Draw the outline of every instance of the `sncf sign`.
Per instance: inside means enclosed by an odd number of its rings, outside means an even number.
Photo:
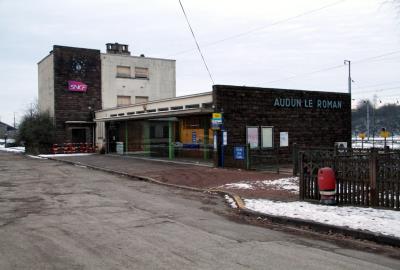
[[[70,81],[72,80],[68,81],[68,89],[69,91],[78,92],[86,92],[87,90],[87,85],[81,82],[75,81]]]

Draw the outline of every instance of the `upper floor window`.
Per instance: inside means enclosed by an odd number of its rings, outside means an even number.
[[[141,103],[147,103],[149,99],[148,96],[135,96],[135,102],[136,104]]]
[[[122,96],[118,95],[117,98],[117,106],[126,106],[131,104],[131,96]]]
[[[148,79],[149,77],[149,72],[148,68],[139,67],[135,67],[135,78],[143,78]]]
[[[117,77],[130,78],[131,76],[131,68],[128,66],[117,66]]]

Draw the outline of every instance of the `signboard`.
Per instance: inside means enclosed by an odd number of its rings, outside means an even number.
[[[237,160],[244,160],[245,158],[245,152],[244,147],[234,147],[234,159]]]
[[[275,98],[273,102],[273,106],[275,107],[286,108],[307,108],[328,109],[342,109],[344,106],[343,101],[339,100],[321,99],[312,99],[290,98]]]
[[[222,135],[223,139],[223,145],[226,146],[227,144],[227,131],[223,131],[222,133],[223,137]]]
[[[87,85],[81,82],[75,81],[70,80],[69,82],[68,80],[68,90],[72,92],[86,92],[87,90]]]
[[[390,132],[386,131],[387,130],[383,130],[381,131],[380,132],[380,136],[384,138],[386,138],[390,137]]]
[[[259,138],[258,133],[259,131],[258,127],[247,127],[247,144],[250,144],[250,148],[258,148],[259,146]]]
[[[197,138],[196,131],[192,131],[192,143],[196,143],[197,142]]]
[[[222,122],[222,113],[213,113],[212,116],[213,119],[221,119]]]
[[[124,149],[123,142],[116,142],[116,150],[117,154],[121,154],[121,156],[124,152]]]
[[[363,132],[361,133],[359,133],[358,137],[362,139],[362,140],[366,138],[366,134]]]
[[[273,131],[273,127],[261,127],[261,144],[262,148],[273,148],[273,141],[274,143],[273,136],[274,132]]]
[[[212,116],[211,124],[211,128],[214,130],[218,130],[220,129],[223,122],[222,117],[222,113],[213,113]]]
[[[211,128],[214,130],[220,130],[221,126],[222,125],[218,122],[213,120],[211,122]]]
[[[289,145],[289,143],[288,132],[280,132],[280,147],[288,147]]]

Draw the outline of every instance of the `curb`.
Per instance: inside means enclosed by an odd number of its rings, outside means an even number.
[[[254,211],[246,208],[244,202],[240,196],[234,193],[218,189],[203,189],[167,183],[156,180],[150,177],[134,175],[127,173],[85,164],[78,162],[57,159],[49,157],[47,159],[68,164],[81,166],[96,170],[127,177],[134,179],[157,184],[196,192],[209,193],[215,193],[224,196],[226,195],[232,198],[235,202],[240,213],[248,216],[265,218],[275,223],[300,227],[307,227],[307,228],[317,232],[328,233],[336,233],[351,237],[356,239],[372,241],[378,243],[396,247],[400,247],[400,238],[385,235],[366,231],[360,231],[353,229],[331,225],[313,221],[280,216],[276,216]]]
[[[240,208],[240,212],[245,215],[254,217],[267,219],[275,223],[294,226],[299,227],[305,227],[314,231],[324,233],[335,233],[361,240],[366,240],[374,242],[380,244],[388,245],[396,247],[400,247],[400,238],[384,235],[382,234],[364,231],[361,231],[349,228],[336,226],[313,221],[280,216],[271,215],[251,210],[244,207],[245,208]]]

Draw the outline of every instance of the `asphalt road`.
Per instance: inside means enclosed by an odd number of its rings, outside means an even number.
[[[334,244],[263,228],[230,221],[225,214],[230,211],[221,198],[208,195],[169,188],[88,169],[47,160],[34,159],[18,155],[0,152],[0,269],[108,269],[319,269],[400,269],[400,261],[376,254],[341,248]]]

